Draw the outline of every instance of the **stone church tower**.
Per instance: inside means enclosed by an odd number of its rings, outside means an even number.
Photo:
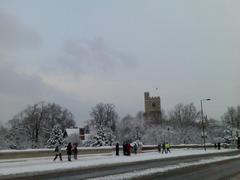
[[[149,122],[150,123],[154,124],[158,124],[161,123],[161,101],[159,96],[155,97],[150,97],[150,96],[149,92],[145,92],[144,95],[145,111],[145,120]]]

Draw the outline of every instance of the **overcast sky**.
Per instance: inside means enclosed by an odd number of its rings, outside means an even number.
[[[240,19],[240,0],[203,0],[199,1],[185,0],[121,0],[117,1],[103,0],[40,0],[0,0],[0,122],[6,122],[27,106],[40,101],[55,102],[69,109],[75,116],[78,125],[89,118],[90,109],[99,102],[114,103],[121,117],[127,114],[133,115],[138,111],[144,111],[143,91],[150,91],[150,95],[160,95],[162,102],[162,108],[167,112],[180,102],[185,103],[193,103],[200,109],[200,99],[211,97],[212,101],[204,103],[204,111],[210,117],[219,119],[229,106],[235,106],[240,104]]]

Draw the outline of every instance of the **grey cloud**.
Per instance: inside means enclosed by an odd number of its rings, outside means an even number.
[[[73,95],[61,91],[56,88],[45,83],[41,77],[34,73],[32,74],[24,71],[29,71],[24,67],[24,63],[20,60],[29,59],[30,56],[25,56],[24,51],[28,51],[32,53],[33,51],[38,50],[42,43],[40,38],[36,32],[26,25],[18,18],[5,12],[4,13],[0,7],[0,108],[0,122],[5,122],[12,118],[16,114],[24,109],[27,105],[42,101],[53,102],[57,103],[73,112],[77,120],[78,124],[84,121],[88,118],[88,109],[90,108],[86,102],[83,103]],[[34,63],[30,62],[27,67],[34,67]],[[78,117],[82,117],[84,119],[79,119]]]
[[[35,96],[37,94],[40,96],[47,94],[49,88],[47,88],[43,81],[42,81],[40,77],[36,76],[30,76],[26,74],[20,73],[18,73],[14,71],[12,66],[4,66],[0,67],[0,85],[1,83],[0,89],[0,93],[14,96],[31,97]]]
[[[41,42],[41,41],[38,35],[29,27],[24,24],[21,20],[14,16],[5,12],[0,9],[0,52],[5,55],[8,53],[15,51],[31,48],[35,48],[40,46]]]
[[[106,72],[112,72],[118,69],[126,68],[126,69],[135,67],[137,65],[135,57],[130,54],[124,53],[113,49],[107,46],[106,42],[102,38],[98,38],[92,41],[86,40],[82,40],[76,41],[70,40],[66,41],[64,45],[62,50],[63,54],[60,56],[59,60],[63,66],[72,72],[76,73],[101,72],[99,73]]]
[[[41,101],[54,102],[59,104],[64,107],[68,108],[75,116],[78,124],[82,124],[88,117],[88,111],[91,107],[87,102],[82,102],[71,94],[68,94],[57,89],[45,83],[39,76],[35,75],[29,75],[21,73],[16,72],[12,66],[2,65],[0,67],[0,100],[1,98],[0,105],[0,122],[5,122],[11,118],[20,111],[22,111],[27,105],[35,103]],[[83,119],[79,119],[80,116]]]

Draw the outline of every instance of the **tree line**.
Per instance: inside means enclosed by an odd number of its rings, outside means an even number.
[[[8,146],[7,147],[20,149],[25,148],[35,148],[44,147],[44,146],[49,138],[52,130],[57,123],[63,131],[66,128],[70,128],[75,126],[75,122],[73,114],[67,109],[60,106],[60,105],[53,103],[40,102],[28,107],[16,115],[10,120],[8,122],[2,137],[4,141],[2,145]]]
[[[186,104],[178,103],[169,113],[162,112],[162,117],[159,122],[154,124],[147,120],[144,112],[138,112],[135,116],[127,115],[121,119],[119,119],[116,111],[114,105],[100,103],[93,108],[91,114],[90,113],[92,119],[88,122],[89,127],[95,132],[93,136],[86,145],[92,145],[96,146],[109,145],[116,141],[120,143],[127,142],[131,142],[139,140],[145,144],[157,144],[165,142],[169,142],[174,144],[189,143],[202,143],[202,128],[205,128],[207,138],[206,139],[208,143],[229,142],[238,136],[238,132],[240,129],[240,106],[234,107],[229,107],[220,120],[208,119],[204,115],[204,122],[202,125],[201,114],[200,112],[193,103]],[[110,113],[106,109],[110,109]],[[110,108],[105,108],[109,106]]]
[[[160,121],[154,124],[146,120],[144,113],[140,111],[135,115],[127,115],[120,119],[115,106],[112,104],[99,103],[91,109],[90,116],[90,120],[87,120],[85,128],[90,129],[91,136],[88,140],[84,142],[83,146],[98,146],[113,145],[116,141],[120,143],[126,142],[132,142],[138,140],[146,144],[156,144],[164,142],[169,142],[174,144],[187,143],[201,143],[202,122],[201,121],[200,112],[193,103],[187,104],[178,103],[170,112],[166,113],[162,110],[162,117]],[[69,110],[54,103],[40,102],[28,107],[13,117],[5,126],[1,125],[0,128],[0,148],[14,148],[18,149],[31,148],[37,148],[46,147],[48,144],[50,136],[56,124],[62,132],[67,128],[74,128],[76,124],[73,114]],[[240,106],[235,107],[229,107],[220,120],[210,119],[204,118],[204,124],[207,134],[207,142],[213,142],[211,143],[227,141],[234,137],[238,136],[238,131],[240,128]]]

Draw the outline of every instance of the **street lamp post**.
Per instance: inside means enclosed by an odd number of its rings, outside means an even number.
[[[168,143],[170,143],[170,136],[169,132],[170,128],[169,127],[167,128],[168,132]]]
[[[204,145],[204,149],[206,152],[206,140],[205,137],[206,139],[205,132],[204,120],[203,113],[203,107],[202,102],[205,101],[209,101],[212,99],[202,99],[200,100],[201,108],[201,112],[202,126],[203,139]]]

